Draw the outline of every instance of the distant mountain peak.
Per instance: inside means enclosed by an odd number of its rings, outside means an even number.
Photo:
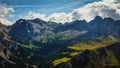
[[[20,19],[15,22],[17,23],[22,23],[27,21],[24,19]]]
[[[46,37],[51,35],[52,36],[64,36],[62,37],[66,36],[70,36],[72,35],[73,37],[77,37],[77,36],[84,39],[85,38],[94,38],[102,36],[100,35],[105,35],[103,36],[107,37],[109,33],[110,35],[117,34],[118,34],[119,31],[120,33],[119,28],[120,30],[119,23],[120,21],[117,22],[110,18],[106,18],[102,19],[100,16],[96,16],[95,19],[90,22],[86,22],[85,20],[77,20],[70,23],[61,24],[54,22],[47,22],[42,20],[38,18],[31,20],[19,19],[14,25],[13,24],[10,32],[12,33],[10,34],[13,38],[15,36],[16,39],[17,37],[19,41],[18,35],[19,36],[21,36],[20,39],[20,41],[22,36],[23,37],[27,38],[26,37],[28,38],[28,35],[31,39],[31,36],[33,40],[36,39],[34,40],[38,39],[36,40],[40,39],[39,40],[43,37]],[[87,32],[82,35],[83,30],[84,31],[88,31]],[[22,38],[23,41],[25,39],[23,38]],[[74,31],[74,35],[73,33]]]
[[[109,18],[104,18],[105,21],[113,22],[114,20],[115,19]]]
[[[44,21],[38,18],[36,18],[32,20],[40,21]]]
[[[105,21],[101,18],[103,17],[97,16],[93,19],[93,20],[88,23],[91,25],[95,25],[93,26],[98,25],[100,25],[104,23],[103,21]]]
[[[38,18],[34,18],[36,19],[30,20],[31,21],[34,23],[45,24],[47,22]]]
[[[78,22],[81,23],[87,23],[86,20],[76,20],[72,22],[74,23]]]
[[[98,16],[96,16],[94,20],[103,20],[102,17]]]

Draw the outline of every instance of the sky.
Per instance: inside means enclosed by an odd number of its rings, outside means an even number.
[[[11,0],[0,0],[0,22],[7,25],[13,24],[16,20],[21,19],[19,18],[30,19],[39,18],[46,21],[51,21],[55,22],[60,23],[70,22],[76,20],[83,20],[90,21],[95,18],[94,17],[99,15],[100,16],[104,18],[105,17],[111,17],[117,19],[119,19],[120,17],[120,12],[119,14],[120,8],[120,0],[108,0],[110,1],[106,0],[13,0],[15,1]]]

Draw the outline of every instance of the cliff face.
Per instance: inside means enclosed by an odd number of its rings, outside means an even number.
[[[22,68],[20,67],[26,68],[27,66],[26,61],[25,63],[24,56],[25,58],[27,54],[25,50],[21,45],[22,44],[19,44],[9,39],[9,37],[7,33],[9,29],[7,29],[9,28],[4,25],[0,24],[0,68]]]
[[[57,66],[55,67],[58,68],[120,68],[120,52],[119,54],[120,50],[120,43],[116,43],[114,44],[113,44],[103,48],[99,48],[95,50],[86,50],[84,51],[80,54],[72,58],[68,63],[64,63]]]
[[[22,62],[23,64],[22,60],[23,59],[19,57],[22,57],[24,54],[24,49],[20,47],[21,46],[11,41],[3,39],[0,39],[0,64],[1,62],[0,66],[2,66],[2,68],[6,67],[4,68],[11,67],[12,68],[18,67],[16,66],[17,64],[18,66],[19,67],[20,64],[21,65],[20,63],[19,65],[18,64],[18,63]],[[16,61],[19,60],[19,62]]]

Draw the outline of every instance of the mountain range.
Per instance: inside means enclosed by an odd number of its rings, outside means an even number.
[[[104,19],[99,16],[96,16],[94,20],[87,22],[84,20],[77,20],[72,22],[68,22],[64,24],[47,21],[49,22],[47,22],[37,18],[32,20],[19,19],[13,25],[7,26],[0,24],[0,67],[5,68],[119,68],[120,66],[120,53],[119,55],[120,49],[120,20],[115,20],[111,18],[104,18]]]

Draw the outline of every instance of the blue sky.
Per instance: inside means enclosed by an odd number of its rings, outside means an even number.
[[[96,1],[100,1],[98,0],[13,0],[15,1],[11,0],[0,0],[0,1],[2,4],[6,4],[6,5],[11,7],[14,8],[14,18],[10,20],[13,21],[14,21],[20,18],[21,15],[27,15],[27,13],[31,11],[34,12],[44,14],[49,15],[53,13],[65,12],[66,13],[72,12],[72,10],[79,8],[89,3],[95,2]]]

